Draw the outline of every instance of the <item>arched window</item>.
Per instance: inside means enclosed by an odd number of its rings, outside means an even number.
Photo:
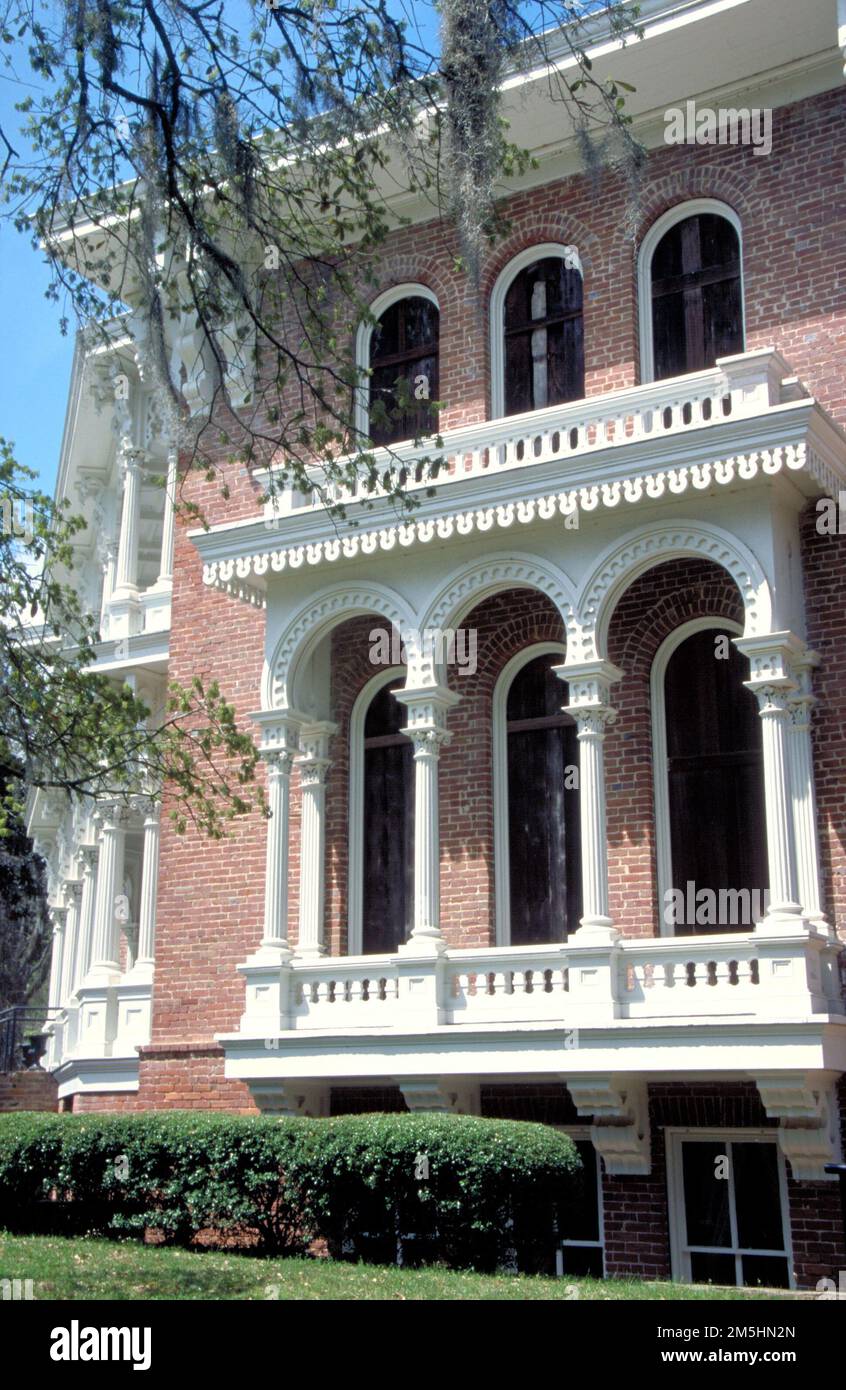
[[[767,874],[761,722],[755,697],[743,684],[749,677],[749,663],[730,640],[740,630],[733,624],[704,620],[687,625],[665,642],[657,656],[653,676],[654,717],[663,715],[663,735],[655,728],[656,800],[662,928],[680,933],[748,930],[764,914]]]
[[[361,816],[358,825],[360,852],[351,852],[351,872],[358,875],[356,899],[360,909],[360,919],[351,931],[351,950],[380,955],[395,950],[410,934],[413,910],[413,745],[402,732],[405,712],[386,683],[370,698],[365,711],[359,710],[356,723],[363,736],[363,749],[360,806],[350,805],[350,817]]]
[[[495,784],[497,875],[497,939],[499,944],[538,944],[562,941],[577,927],[581,912],[581,886],[576,725],[562,710],[568,691],[551,668],[563,659],[563,650],[549,644],[516,658],[501,675],[494,698]]]
[[[578,399],[584,395],[583,292],[581,266],[574,248],[550,244],[528,249],[512,261],[499,277],[491,298],[492,413],[494,417],[519,413]]]
[[[738,218],[727,208],[711,199],[673,209],[652,229],[641,250],[641,310],[648,303],[649,325],[642,324],[643,379],[661,379],[713,367],[718,358],[744,351],[741,247]]]
[[[369,382],[362,388],[363,404],[358,420],[359,433],[371,439],[375,446],[384,446],[430,434],[437,430],[437,413],[430,404],[438,398],[439,372],[439,310],[434,296],[424,286],[401,286],[378,299],[370,309],[377,322],[360,330],[357,354],[358,367],[370,370]]]

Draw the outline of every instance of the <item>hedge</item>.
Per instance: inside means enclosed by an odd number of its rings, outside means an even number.
[[[203,1230],[244,1239],[266,1251],[296,1252],[322,1237],[335,1257],[416,1263],[438,1260],[451,1266],[490,1269],[504,1265],[538,1269],[551,1254],[555,1206],[579,1200],[582,1164],[570,1138],[541,1124],[449,1115],[365,1114],[322,1120],[232,1116],[200,1112],[152,1112],[133,1116],[22,1114],[0,1115],[0,1222],[18,1232],[52,1228],[102,1234],[155,1234],[170,1242],[188,1244]]]

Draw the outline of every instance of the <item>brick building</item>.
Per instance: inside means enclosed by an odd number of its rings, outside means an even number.
[[[71,806],[39,794],[31,825],[49,859],[56,929],[50,1004],[61,1011],[49,1048],[62,1106],[76,1111],[189,1107],[320,1115],[366,1109],[446,1110],[540,1119],[576,1136],[595,1181],[580,1229],[563,1232],[563,1270],[809,1287],[846,1265],[837,1185],[824,1168],[841,1157],[846,1039],[838,931],[846,930],[846,91],[846,35],[829,0],[745,0],[732,6],[646,0],[643,39],[619,51],[595,20],[595,70],[625,78],[649,161],[636,232],[626,236],[621,181],[580,174],[560,109],[530,73],[509,100],[512,139],[535,150],[539,164],[510,185],[507,236],[490,248],[478,290],[455,267],[454,231],[422,203],[400,203],[411,222],[389,237],[371,307],[377,326],[352,333],[349,346],[389,404],[392,380],[436,374],[445,465],[412,514],[351,488],[345,523],[294,490],[262,504],[267,478],[236,471],[225,502],[217,484],[190,480],[212,529],[186,529],[150,478],[178,472],[120,323],[111,353],[77,354],[58,489],[88,507],[79,571],[88,603],[102,613],[101,669],[129,678],[155,709],[167,678],[213,677],[257,731],[273,815],[242,820],[222,843],[176,832],[157,806]],[[667,110],[770,113],[769,142],[667,144]],[[376,440],[416,470],[406,417]],[[112,421],[103,386],[117,369],[132,386]],[[185,393],[202,409],[202,381],[189,377]],[[372,399],[362,392],[358,423],[366,433]],[[842,496],[840,524],[821,500]]]

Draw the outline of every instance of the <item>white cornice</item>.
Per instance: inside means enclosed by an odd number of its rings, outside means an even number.
[[[349,505],[347,520],[334,519],[322,511],[306,510],[280,519],[277,529],[269,531],[262,517],[189,533],[204,561],[204,582],[256,606],[264,606],[266,581],[284,572],[465,537],[497,529],[553,521],[562,527],[579,514],[645,501],[674,500],[688,492],[704,492],[789,475],[805,495],[835,495],[846,486],[846,438],[811,399],[804,399],[771,408],[766,414],[601,450],[586,456],[518,466],[442,484],[404,521],[388,505],[364,511],[359,504]]]

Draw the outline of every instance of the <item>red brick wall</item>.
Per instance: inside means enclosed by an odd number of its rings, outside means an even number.
[[[846,535],[819,535],[816,530],[818,515],[812,502],[803,517],[802,550],[809,645],[820,654],[820,665],[813,678],[813,688],[818,702],[811,717],[822,875],[823,904],[829,918],[838,928],[842,938],[846,924],[846,777]]]
[[[50,1073],[37,1069],[0,1074],[0,1113],[7,1113],[19,1111],[49,1111],[54,1112],[58,1110],[57,1084]]]

